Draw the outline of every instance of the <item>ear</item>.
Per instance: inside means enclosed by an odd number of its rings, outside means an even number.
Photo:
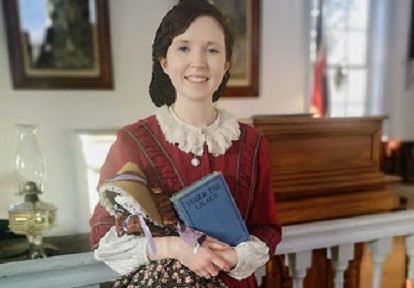
[[[225,71],[227,72],[230,68],[231,65],[230,62],[226,61],[225,66]]]
[[[162,58],[160,58],[159,61],[160,65],[162,68],[165,74],[166,73],[168,76],[168,63],[166,58],[164,57]]]

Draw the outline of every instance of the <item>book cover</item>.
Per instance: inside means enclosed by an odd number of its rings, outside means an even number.
[[[184,224],[232,246],[236,246],[238,244],[249,240],[249,234],[246,227],[223,175],[218,172],[214,172],[175,193],[170,199],[180,219]]]

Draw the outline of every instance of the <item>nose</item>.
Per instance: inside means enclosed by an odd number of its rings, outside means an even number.
[[[191,54],[191,61],[190,66],[194,68],[205,68],[206,66],[206,54],[204,51],[198,50],[194,51],[194,49]]]

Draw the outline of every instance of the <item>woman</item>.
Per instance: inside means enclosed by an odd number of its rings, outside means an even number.
[[[101,171],[100,183],[114,176],[125,163],[131,161],[137,164],[145,174],[151,187],[159,187],[167,197],[214,171],[219,171],[224,175],[251,236],[250,240],[233,247],[210,238],[194,254],[194,248],[178,236],[154,237],[158,251],[155,255],[148,247],[148,241],[145,237],[132,235],[118,237],[113,220],[102,206],[98,205],[90,222],[92,227],[91,240],[96,258],[103,261],[120,274],[127,274],[118,278],[117,287],[141,287],[137,282],[156,276],[158,280],[152,279],[146,284],[156,283],[164,287],[257,287],[253,272],[273,255],[281,237],[281,229],[277,222],[273,195],[271,191],[268,145],[264,137],[248,125],[242,124],[225,111],[215,108],[214,102],[218,100],[228,80],[233,40],[225,19],[217,9],[203,0],[184,0],[172,8],[163,19],[157,31],[153,45],[153,73],[150,88],[151,99],[158,108],[156,114],[120,129],[117,133],[117,139],[111,148]],[[159,282],[160,271],[168,266],[177,270],[171,271],[175,276],[165,274],[164,282]],[[183,271],[181,265],[188,267],[190,272],[184,278],[173,271]]]

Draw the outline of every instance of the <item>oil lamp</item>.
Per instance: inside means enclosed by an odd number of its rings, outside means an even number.
[[[40,201],[38,194],[42,193],[43,180],[45,173],[45,169],[43,160],[36,136],[37,126],[33,125],[19,124],[16,125],[18,132],[18,144],[16,152],[15,165],[14,169],[19,186],[19,190],[18,195],[24,195],[24,202],[11,204],[8,209],[9,217],[9,229],[16,234],[22,234],[27,236],[30,246],[30,258],[45,258],[46,254],[43,249],[42,238],[43,240],[43,233],[55,226],[56,208],[54,205]]]

